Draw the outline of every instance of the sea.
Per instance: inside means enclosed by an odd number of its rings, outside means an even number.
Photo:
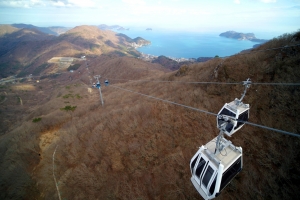
[[[173,58],[190,58],[209,57],[213,57],[217,56],[222,57],[233,55],[238,53],[243,50],[252,48],[257,43],[246,40],[239,40],[227,38],[219,36],[220,33],[199,33],[195,32],[173,31],[157,30],[135,29],[128,29],[130,30],[115,31],[117,32],[125,34],[133,39],[137,37],[141,37],[147,40],[151,41],[151,45],[141,47],[136,49],[143,53],[158,56],[162,55]],[[256,35],[257,38],[262,39],[272,39],[273,37],[269,35],[264,35],[264,38],[259,37]]]

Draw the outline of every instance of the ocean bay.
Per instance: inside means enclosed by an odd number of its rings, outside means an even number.
[[[220,33],[203,33],[181,32],[159,31],[154,30],[150,31],[142,30],[136,30],[118,31],[132,38],[141,37],[147,40],[151,41],[151,45],[141,47],[137,49],[139,51],[143,53],[152,55],[157,56],[163,55],[168,57],[181,58],[213,57],[217,55],[221,57],[228,56],[238,53],[243,50],[252,48],[256,43],[251,41],[245,40],[241,40],[231,39],[219,36]]]

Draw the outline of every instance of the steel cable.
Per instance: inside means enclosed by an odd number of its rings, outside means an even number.
[[[150,98],[158,100],[175,105],[181,106],[189,109],[197,111],[208,114],[216,116],[220,116],[218,114],[204,110],[203,110],[189,106],[188,106],[174,102],[167,100],[156,97],[154,97],[150,95],[148,95],[138,92],[123,88],[116,86],[110,85],[109,87],[117,88],[118,89],[133,93],[144,96]],[[300,134],[293,133],[285,131],[278,129],[273,128],[261,125],[250,122],[238,120],[236,121],[241,122],[250,125],[258,127],[269,130],[277,132],[284,134],[293,136],[298,137],[300,138]]]

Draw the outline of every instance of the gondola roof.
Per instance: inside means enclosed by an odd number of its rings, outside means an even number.
[[[242,152],[231,143],[230,141],[223,138],[221,142],[225,145],[225,143],[229,142],[229,145],[223,149],[220,153],[216,154],[214,154],[214,152],[216,148],[216,143],[217,137],[216,137],[205,145],[205,147],[208,149],[203,153],[208,157],[212,157],[213,159],[212,158],[213,163],[217,166],[219,163],[224,165],[224,170],[225,172],[227,168],[231,166],[231,165],[237,158],[241,156]]]

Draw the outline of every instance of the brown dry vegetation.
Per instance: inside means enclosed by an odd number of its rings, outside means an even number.
[[[0,25],[0,36],[2,36],[6,34],[9,34],[18,30],[19,29],[9,25]]]
[[[53,57],[61,56],[62,57],[79,57],[83,55],[90,55],[97,56],[102,54],[117,53],[129,56],[138,56],[139,54],[134,48],[130,46],[128,42],[124,42],[121,37],[116,35],[114,32],[107,30],[103,31],[94,26],[78,26],[57,37],[43,33],[35,29],[20,29],[14,30],[14,28],[10,26],[0,26],[0,77],[5,77],[18,74],[22,76],[32,74],[35,69]]]
[[[145,62],[140,59],[128,57],[122,57],[110,55],[102,55],[88,62],[90,72],[93,77],[93,75],[102,74],[103,78],[107,78],[114,82],[114,83],[119,82],[125,82],[129,80],[127,79],[134,80],[143,79],[147,78],[156,77],[163,74],[163,72],[168,72],[171,70],[165,69],[159,64],[152,64],[148,62]]]
[[[87,77],[88,73],[80,66],[81,73],[72,74],[72,82],[67,73],[56,78],[42,80],[39,85],[33,84],[34,90],[25,91],[26,87],[1,86],[0,91],[8,100],[0,104],[1,131],[0,142],[0,183],[1,187],[0,199],[59,199],[53,176],[53,154],[56,147],[54,170],[62,199],[202,199],[194,189],[190,181],[189,161],[200,145],[205,144],[218,134],[215,117],[145,97],[115,88],[117,86],[216,113],[227,102],[240,97],[243,90],[243,85],[212,85],[148,82],[122,82],[111,79],[112,85],[108,87],[102,87],[104,106],[100,105],[98,89],[88,89],[89,81]],[[105,77],[120,79],[129,79],[148,78],[152,80],[240,82],[249,78],[254,82],[299,82],[300,48],[292,50],[280,50],[233,56],[223,60],[217,58],[203,63],[186,66],[178,72],[165,73],[150,68],[150,64],[131,58],[101,57],[87,59],[91,70]],[[231,138],[234,144],[243,148],[244,156],[244,169],[225,189],[217,199],[297,199],[300,194],[299,188],[300,164],[299,139],[263,129],[246,125]],[[274,86],[252,85],[243,101],[250,104],[250,121],[256,123],[296,133],[300,133],[300,120],[296,117],[299,110],[300,91],[298,86]],[[259,47],[261,49],[294,44],[297,42],[290,34]],[[77,106],[73,112],[59,110],[67,105]],[[38,117],[43,119],[33,124],[32,120]],[[21,97],[23,101],[22,107],[16,98]]]

